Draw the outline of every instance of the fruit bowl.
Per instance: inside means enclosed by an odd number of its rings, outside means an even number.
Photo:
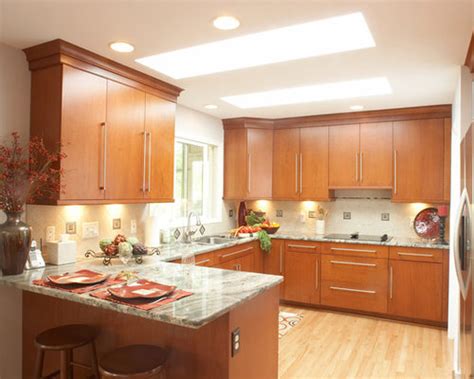
[[[268,227],[262,226],[262,229],[266,231],[269,235],[274,234],[279,230],[280,226],[272,227]]]

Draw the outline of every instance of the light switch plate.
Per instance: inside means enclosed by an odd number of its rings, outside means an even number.
[[[317,217],[316,212],[317,211],[308,211],[308,218],[315,218]]]
[[[384,221],[390,221],[390,213],[382,213],[381,216],[381,220]]]
[[[66,222],[66,226],[65,228],[66,234],[76,234],[76,230],[77,230],[76,226],[76,222]]]
[[[346,220],[350,220],[351,218],[351,212],[343,212],[343,219]]]
[[[276,213],[276,217],[283,217],[283,210],[277,210]]]
[[[90,239],[97,238],[99,235],[99,223],[100,222],[97,221],[93,222],[86,222],[82,224],[82,239]]]
[[[113,219],[113,221],[112,226],[113,230],[121,229],[121,220],[120,218],[117,218]]]
[[[229,218],[235,217],[234,216],[234,209],[229,209]]]

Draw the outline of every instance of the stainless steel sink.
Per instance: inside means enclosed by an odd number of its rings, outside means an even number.
[[[205,236],[198,238],[194,239],[193,243],[194,242],[199,244],[210,245],[215,245],[224,244],[232,241],[232,239],[224,236]]]

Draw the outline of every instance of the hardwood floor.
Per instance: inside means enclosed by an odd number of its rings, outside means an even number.
[[[302,321],[280,340],[279,351],[279,378],[284,379],[323,378],[349,378],[452,378],[451,358],[452,354],[451,344],[448,340],[446,330],[438,328],[385,320],[363,316],[316,310],[307,308],[282,306],[280,310],[304,315]]]

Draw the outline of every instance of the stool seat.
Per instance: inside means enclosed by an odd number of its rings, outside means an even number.
[[[116,378],[155,378],[161,371],[166,361],[167,353],[164,349],[157,346],[149,345],[128,345],[114,350],[104,355],[100,361],[99,366],[101,373],[105,376]]]
[[[97,331],[93,326],[78,324],[76,325],[66,325],[46,330],[38,335],[35,339],[36,345],[40,348],[46,350],[68,350],[77,348],[93,342],[97,336]]]

